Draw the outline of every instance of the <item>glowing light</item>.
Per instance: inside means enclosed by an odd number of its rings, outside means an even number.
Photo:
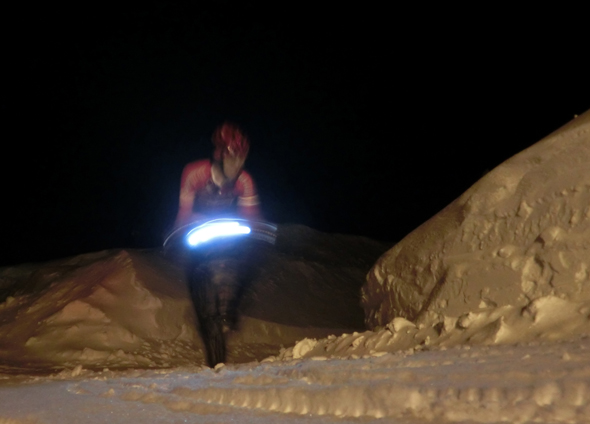
[[[201,243],[205,242],[218,237],[222,237],[240,235],[249,234],[251,231],[250,227],[246,226],[234,221],[230,221],[228,222],[222,222],[205,224],[195,229],[188,233],[186,239],[188,244],[192,246],[196,246]]]

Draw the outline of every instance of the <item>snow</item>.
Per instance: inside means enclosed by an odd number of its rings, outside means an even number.
[[[491,346],[460,345],[447,349],[412,349],[382,354],[368,354],[366,349],[359,348],[365,342],[361,334],[337,337],[343,345],[357,344],[356,350],[362,357],[352,354],[342,358],[324,356],[256,362],[220,366],[213,370],[205,367],[183,367],[156,370],[92,371],[79,367],[49,376],[10,376],[0,388],[3,423],[47,422],[56,423],[150,422],[249,423],[347,423],[380,421],[408,423],[431,422],[587,422],[590,415],[590,338],[581,338],[574,341]]]
[[[552,134],[506,161],[481,179],[442,211],[410,234],[378,260],[370,273],[363,289],[363,303],[369,328],[385,325],[395,316],[403,316],[411,320],[444,322],[445,317],[459,317],[483,306],[494,307],[509,305],[524,307],[538,297],[555,296],[574,301],[590,300],[590,285],[588,281],[590,218],[590,113],[586,112]]]
[[[239,327],[228,335],[229,361],[212,369],[203,365],[203,350],[181,268],[160,249],[114,249],[51,262],[0,268],[0,423],[165,423],[357,423],[374,422],[529,423],[590,423],[590,264],[588,234],[590,226],[590,115],[589,111],[490,172],[453,203],[393,247],[360,237],[321,233],[300,225],[280,225],[276,248],[266,254],[264,266],[243,299]]]

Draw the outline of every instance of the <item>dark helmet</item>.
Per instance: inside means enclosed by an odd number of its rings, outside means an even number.
[[[225,122],[215,130],[212,137],[212,141],[215,148],[213,156],[215,160],[222,160],[225,155],[228,154],[232,156],[246,156],[248,153],[250,145],[247,137],[237,125],[227,122]]]

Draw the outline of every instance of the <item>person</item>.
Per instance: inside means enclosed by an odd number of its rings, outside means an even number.
[[[179,208],[173,228],[179,229],[211,219],[230,217],[252,220],[261,220],[259,200],[254,180],[244,167],[250,146],[248,138],[240,127],[230,122],[225,122],[213,132],[212,140],[214,148],[212,159],[203,159],[188,163],[184,168],[181,176]],[[231,240],[226,243],[216,243],[212,246],[185,251],[189,256],[181,255],[185,267],[189,292],[197,318],[198,327],[204,341],[207,364],[212,367],[226,359],[226,349],[224,333],[236,328],[238,317],[238,305],[246,287],[251,283],[259,266],[258,251],[246,240]]]
[[[181,176],[179,208],[174,227],[178,227],[189,223],[207,218],[218,218],[228,216],[240,217],[246,219],[261,219],[259,199],[253,178],[244,168],[250,145],[248,138],[241,128],[230,122],[225,122],[213,132],[212,140],[214,147],[212,159],[203,159],[188,163],[184,168]]]

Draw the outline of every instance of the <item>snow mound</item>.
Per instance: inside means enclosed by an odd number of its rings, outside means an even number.
[[[140,367],[144,368],[195,365],[204,362],[203,344],[196,330],[196,318],[187,288],[182,265],[159,249],[113,249],[42,264],[29,264],[0,269],[0,367],[43,370],[83,366],[89,369]],[[228,334],[228,362],[245,362],[262,359],[304,338],[318,338],[364,328],[360,298],[360,289],[366,273],[386,247],[376,242],[360,237],[323,234],[303,226],[280,226],[276,248],[266,254],[265,265],[245,294],[241,304],[241,319],[237,330]]]
[[[12,281],[13,296],[8,296],[0,306],[0,361],[5,364],[42,368],[53,365],[71,366],[82,364],[89,367],[166,366],[170,364],[169,357],[181,358],[180,362],[189,363],[202,356],[202,351],[192,348],[198,338],[190,323],[192,309],[187,292],[177,272],[154,253],[128,250],[112,250],[85,255],[61,261],[38,265],[36,270],[20,274],[20,278]],[[7,275],[18,275],[13,267],[2,272],[5,279]]]
[[[489,343],[513,342],[534,338],[561,339],[575,333],[590,332],[589,309],[590,293],[590,131],[590,110],[532,146],[511,158],[490,172],[443,210],[411,233],[381,257],[369,272],[362,290],[362,302],[368,327],[380,331],[397,317],[403,317],[430,331],[432,338],[443,337],[439,344],[447,343],[453,337],[464,342],[477,340]]]

